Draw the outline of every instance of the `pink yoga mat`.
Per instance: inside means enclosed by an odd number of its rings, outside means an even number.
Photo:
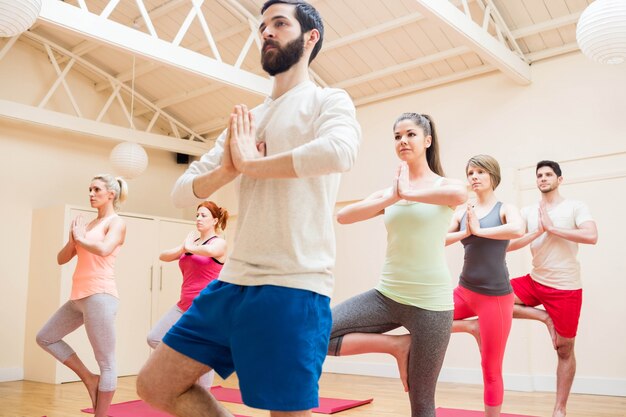
[[[108,414],[111,417],[172,417],[171,415],[153,408],[149,405],[141,400],[133,400],[135,401],[121,402],[123,403],[112,404],[109,409]],[[93,408],[87,408],[80,411],[92,414],[94,413]],[[246,417],[248,416],[236,415],[234,417]]]
[[[484,417],[484,411],[478,411],[457,409],[445,408],[436,408],[436,416],[439,417]],[[502,413],[500,417],[535,417],[525,415],[513,414]]]
[[[373,402],[373,397],[365,400],[353,400],[343,399],[327,398],[319,397],[319,407],[313,409],[314,413],[331,414]],[[211,392],[217,400],[221,401],[241,404],[243,403],[240,391],[237,389],[227,388],[219,386],[215,386],[211,388]]]

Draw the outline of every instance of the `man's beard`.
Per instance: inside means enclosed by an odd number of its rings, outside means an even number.
[[[288,70],[302,58],[304,51],[304,34],[301,34],[301,36],[288,43],[282,48],[277,42],[270,40],[265,41],[262,52],[262,67],[271,76],[282,73]],[[265,51],[265,47],[268,43],[275,47],[275,48],[269,51]]]

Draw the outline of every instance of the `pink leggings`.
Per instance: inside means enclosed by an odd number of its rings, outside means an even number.
[[[503,404],[503,390],[502,365],[506,344],[511,327],[514,301],[514,293],[500,296],[483,295],[459,286],[454,289],[454,320],[459,320],[477,316],[479,325],[481,341],[481,364],[483,373],[484,389],[484,403],[488,406],[497,406]]]

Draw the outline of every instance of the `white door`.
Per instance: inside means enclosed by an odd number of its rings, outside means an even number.
[[[157,276],[155,276],[155,289],[153,297],[153,324],[157,322],[162,316],[178,302],[180,295],[180,291],[182,280],[182,275],[178,265],[178,261],[166,262],[158,261],[158,254],[155,259],[157,260],[158,266]],[[164,250],[174,248],[182,244],[189,232],[195,230],[195,225],[191,222],[181,222],[161,220],[159,223],[159,244],[158,253],[159,253]]]

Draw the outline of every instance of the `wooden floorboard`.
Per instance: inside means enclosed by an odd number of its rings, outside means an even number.
[[[88,417],[79,410],[90,405],[85,389],[81,383],[71,383],[56,385],[25,381],[0,383],[0,417]],[[408,399],[398,379],[334,374],[324,374],[320,382],[320,395],[327,397],[361,399],[374,397],[373,403],[334,415],[341,417],[397,417],[410,415]],[[569,402],[568,417],[626,417],[626,397],[615,397],[573,394]],[[450,383],[440,383],[437,388],[437,405],[441,407],[481,410],[482,406],[482,386]],[[554,393],[531,393],[506,391],[503,412],[529,415],[542,417],[551,415],[554,398]],[[135,377],[120,377],[114,403],[138,399],[135,390]],[[267,412],[253,409],[238,404],[224,404],[228,409],[235,413],[253,417],[269,416]],[[217,376],[213,384],[229,387],[237,387],[237,380],[235,375],[224,382]]]

